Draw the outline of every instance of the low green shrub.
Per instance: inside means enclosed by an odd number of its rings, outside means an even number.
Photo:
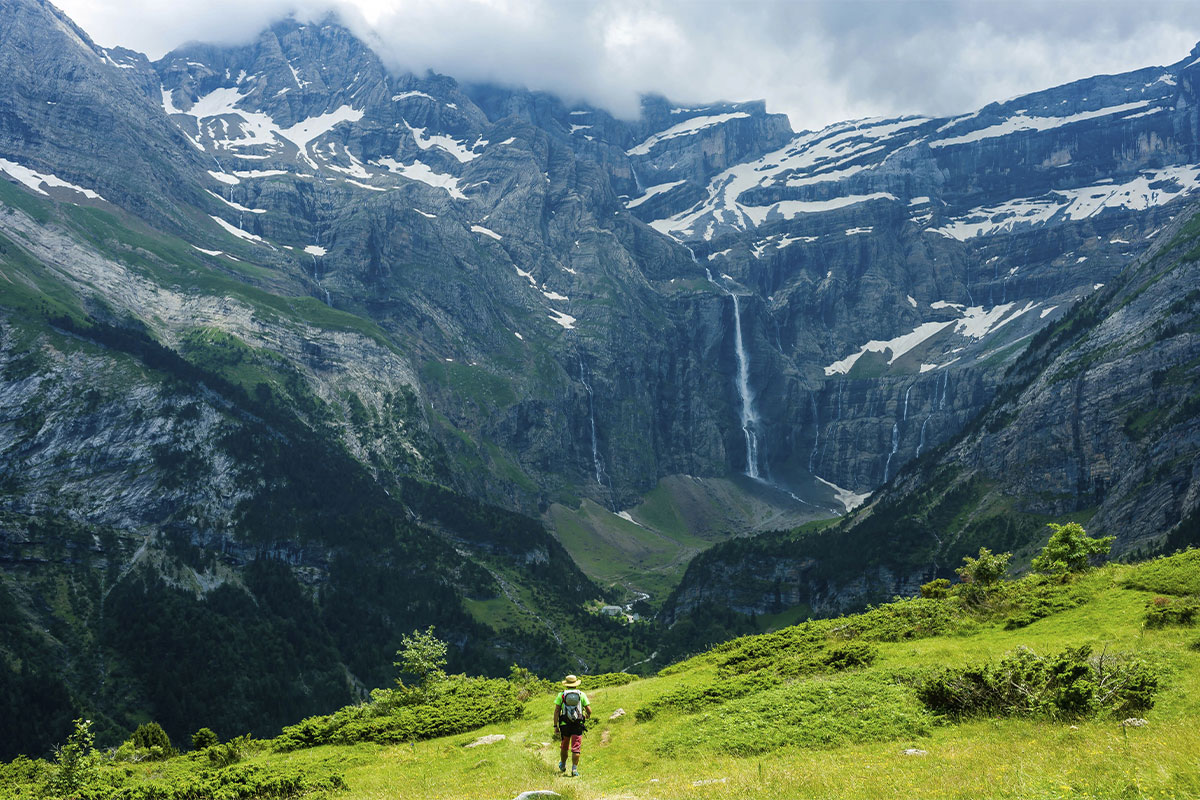
[[[828,668],[839,671],[859,667],[868,666],[874,662],[878,655],[878,648],[865,642],[848,642],[832,648],[822,655],[821,662]]]
[[[1154,559],[1134,566],[1122,583],[1127,588],[1176,596],[1200,595],[1200,549],[1189,549],[1174,555]]]
[[[951,589],[951,583],[949,579],[943,578],[938,578],[924,584],[920,587],[920,597],[928,599],[943,599],[949,596]]]
[[[639,679],[637,675],[621,672],[615,673],[605,673],[594,675],[581,675],[582,688],[585,692],[591,690],[626,685]],[[555,690],[561,687],[555,683]]]
[[[1200,617],[1200,601],[1193,597],[1177,598],[1171,598],[1159,595],[1153,598],[1148,602],[1144,618],[1145,625],[1150,628],[1160,628],[1173,625],[1188,626],[1195,624]]]
[[[276,770],[257,765],[237,765],[214,771],[205,771],[173,777],[170,781],[123,783],[119,785],[93,786],[73,794],[70,800],[210,800],[289,800],[322,797],[348,788],[341,772],[314,774],[313,770],[292,768]]]
[[[829,628],[832,635],[845,639],[859,638],[870,641],[891,642],[923,638],[957,632],[971,625],[972,621],[959,604],[950,599],[910,598],[871,608],[860,614],[839,620]]]
[[[677,756],[700,751],[709,751],[741,756],[761,754],[787,746],[808,747],[832,747],[845,743],[915,737],[927,733],[932,726],[932,718],[916,699],[910,689],[882,676],[860,673],[831,679],[815,679],[779,685],[724,704],[701,718],[673,727],[659,739],[656,748],[661,754]]]
[[[202,727],[192,734],[191,741],[193,749],[199,751],[218,744],[219,740],[215,732],[206,727]]]
[[[204,750],[205,756],[210,764],[219,767],[225,767],[239,762],[252,752],[262,749],[262,745],[252,740],[250,736],[246,734],[235,738],[223,744],[212,745]]]
[[[527,668],[515,664],[511,666],[508,680],[515,688],[521,701],[526,701],[533,697],[554,692],[559,688],[558,684],[541,678]]]
[[[695,687],[684,687],[664,694],[635,711],[635,719],[641,723],[667,713],[678,715],[693,714],[706,709],[766,688],[779,682],[769,675],[755,674],[744,677],[722,680],[713,683]]]
[[[1107,712],[1120,716],[1152,708],[1159,681],[1157,673],[1142,660],[1104,654],[1093,656],[1090,647],[1066,648],[1056,656],[1041,656],[1024,646],[995,662],[958,668],[947,668],[927,677],[917,685],[917,697],[932,712],[956,718],[986,715],[1073,717]]]
[[[456,674],[417,692],[404,689],[372,692],[373,703],[345,707],[331,715],[311,717],[284,729],[274,741],[274,749],[283,752],[326,744],[350,744],[367,741],[388,744],[416,741],[470,731],[491,723],[510,721],[519,717],[523,710],[522,687],[502,679],[472,678]],[[419,702],[407,702],[411,698],[417,698]]]

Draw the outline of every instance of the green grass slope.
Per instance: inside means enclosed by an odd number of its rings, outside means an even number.
[[[1139,565],[1114,564],[1062,581],[1035,576],[1000,584],[981,597],[959,588],[943,598],[900,600],[851,616],[816,621],[732,641],[645,678],[618,685],[608,676],[584,681],[595,708],[578,779],[559,777],[550,727],[553,687],[528,679],[454,684],[453,700],[420,716],[431,731],[461,730],[453,735],[423,739],[411,711],[391,708],[396,692],[376,693],[373,704],[345,709],[340,717],[308,721],[274,742],[242,743],[232,766],[221,766],[210,750],[152,764],[121,762],[100,765],[94,784],[105,791],[78,797],[175,798],[210,796],[179,787],[232,786],[221,797],[438,798],[512,798],[527,790],[550,790],[568,798],[914,798],[1185,798],[1200,794],[1200,631],[1195,627],[1197,552],[1191,551]],[[1021,697],[1010,706],[978,715],[942,715],[928,689],[950,674],[963,685],[1014,657],[1026,663],[1081,647],[1090,647],[1090,663],[1049,670],[1051,691]],[[1105,695],[1115,676],[1134,663],[1154,674],[1152,706],[1133,708]],[[36,797],[36,780],[55,774],[51,764],[20,762],[0,768],[1,797]],[[295,748],[302,732],[322,729],[373,732],[374,741]],[[1028,671],[1007,673],[1013,686],[1036,686]],[[480,737],[497,734],[505,738],[470,748]],[[1194,611],[1164,619],[1162,608]],[[1084,694],[1091,710],[1071,710]]]

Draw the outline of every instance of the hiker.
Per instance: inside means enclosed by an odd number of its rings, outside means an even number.
[[[562,682],[564,689],[556,698],[553,719],[555,735],[561,737],[559,772],[565,772],[568,748],[570,748],[572,761],[571,776],[577,777],[582,744],[582,738],[586,725],[586,719],[591,716],[590,703],[585,693],[579,689],[581,681],[576,675],[567,675]]]

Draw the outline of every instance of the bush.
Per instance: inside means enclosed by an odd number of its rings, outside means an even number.
[[[53,768],[50,772],[47,788],[51,794],[63,796],[75,793],[91,784],[96,778],[99,760],[99,754],[94,745],[94,736],[91,730],[92,721],[77,718],[74,722],[74,729],[65,744],[56,748]]]
[[[1144,618],[1145,626],[1152,628],[1160,628],[1172,625],[1189,626],[1194,624],[1200,616],[1200,601],[1194,598],[1178,598],[1174,599],[1162,596],[1156,596],[1149,601]]]
[[[718,681],[714,683],[696,687],[684,687],[664,694],[634,712],[637,722],[647,722],[662,713],[668,712],[679,715],[696,713],[709,707],[742,697],[777,684],[778,680],[772,676],[756,674],[745,677]]]
[[[920,597],[928,599],[943,599],[949,596],[951,586],[951,582],[945,578],[938,578],[922,585],[920,588]]]
[[[129,785],[98,787],[82,791],[70,800],[234,800],[295,800],[325,796],[348,788],[343,776],[337,772],[315,772],[312,768],[288,768],[277,770],[258,765],[240,765],[173,778],[169,783],[158,781]]]
[[[626,685],[639,679],[637,675],[621,672],[615,673],[605,673],[594,675],[581,675],[582,687],[585,691]]]
[[[140,761],[150,761],[168,759],[178,754],[166,733],[158,723],[153,721],[139,726],[125,743],[118,751],[118,758],[123,760]]]
[[[821,658],[822,663],[833,670],[844,670],[852,668],[869,666],[876,658],[878,654],[878,648],[864,642],[851,642],[829,649]]]
[[[948,668],[927,677],[918,684],[917,694],[922,703],[934,713],[957,717],[1005,715],[1026,716],[1076,717],[1106,712],[1119,716],[1151,708],[1158,685],[1158,675],[1143,661],[1104,654],[1092,657],[1090,647],[1067,648],[1055,656],[1041,656],[1026,648],[1020,648],[996,662],[962,668]]]
[[[274,741],[275,749],[283,752],[326,744],[351,744],[365,741],[387,744],[410,742],[467,732],[492,723],[510,721],[519,717],[524,707],[520,694],[521,687],[502,679],[470,678],[459,675],[447,677],[432,687],[416,691],[409,689],[396,691],[378,690],[372,693],[374,703],[346,707],[331,715],[308,718],[295,725],[286,727]]]
[[[523,702],[536,696],[555,692],[560,686],[552,681],[542,679],[528,669],[513,663],[510,669],[508,681],[516,688],[518,698]]]
[[[964,565],[955,571],[963,582],[987,587],[997,582],[1005,575],[1012,553],[993,554],[988,548],[981,547],[976,558],[968,556],[964,557]]]
[[[828,621],[829,635],[844,639],[860,638],[868,641],[893,642],[931,637],[960,631],[974,623],[965,614],[957,602],[922,598],[909,598],[875,607],[854,616]]]
[[[1049,523],[1052,533],[1048,542],[1039,555],[1033,559],[1032,566],[1035,571],[1051,575],[1063,575],[1084,570],[1088,567],[1093,558],[1108,554],[1115,537],[1090,538],[1079,523],[1072,522],[1064,525]]]
[[[253,750],[260,749],[262,745],[256,745],[248,734],[235,738],[223,744],[214,744],[205,749],[205,753],[210,764],[219,767],[226,767],[239,762]]]
[[[200,751],[218,744],[219,740],[215,732],[206,727],[202,727],[191,736],[192,749]]]

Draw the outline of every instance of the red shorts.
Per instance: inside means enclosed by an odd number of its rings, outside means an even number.
[[[569,747],[571,752],[575,754],[580,754],[582,745],[582,735],[574,735],[564,734],[562,737],[560,750],[564,757]]]

